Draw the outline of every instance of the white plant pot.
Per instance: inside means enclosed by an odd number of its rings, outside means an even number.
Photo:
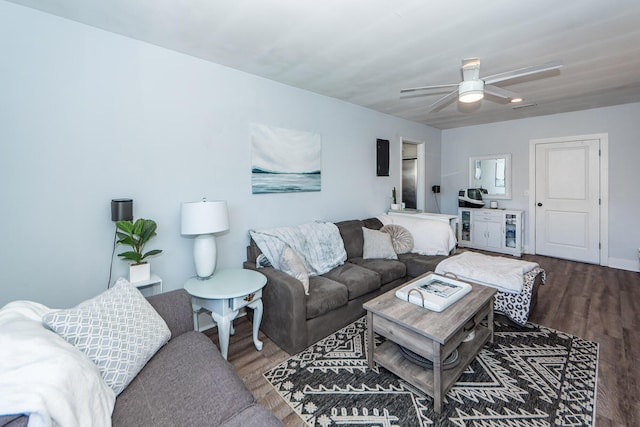
[[[400,204],[391,204],[391,210],[400,210],[402,209],[402,205]]]
[[[131,264],[129,267],[129,283],[135,283],[150,280],[150,264],[147,262],[139,264]]]

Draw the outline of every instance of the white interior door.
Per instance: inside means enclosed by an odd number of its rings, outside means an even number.
[[[600,176],[599,139],[536,144],[535,185],[535,231],[536,253],[549,256],[591,263],[600,263]]]

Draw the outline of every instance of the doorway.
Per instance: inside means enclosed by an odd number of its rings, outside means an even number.
[[[405,209],[409,209],[424,210],[424,184],[424,143],[401,139],[402,145],[402,167],[401,200],[405,205]]]
[[[530,191],[529,249],[532,253],[583,262],[607,265],[608,244],[607,221],[608,202],[607,175],[607,134],[537,140],[530,141]]]

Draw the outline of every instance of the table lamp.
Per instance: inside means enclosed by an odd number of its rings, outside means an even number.
[[[205,199],[199,202],[186,202],[182,204],[181,217],[181,234],[186,235],[196,235],[194,242],[194,258],[197,277],[202,280],[207,279],[213,275],[216,265],[217,251],[214,233],[225,231],[229,229],[229,223],[227,205],[226,201],[208,201]]]

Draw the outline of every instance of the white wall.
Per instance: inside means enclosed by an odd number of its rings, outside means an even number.
[[[0,98],[0,237],[0,306],[14,299],[30,299],[55,307],[69,307],[107,288],[114,229],[110,216],[110,199],[133,197],[135,217],[153,218],[158,224],[158,235],[148,246],[165,250],[152,260],[152,271],[163,277],[165,290],[180,288],[194,272],[192,264],[192,240],[179,235],[180,203],[206,198],[228,200],[232,229],[218,238],[219,267],[241,267],[244,260],[248,229],[294,224],[316,219],[339,220],[370,217],[388,209],[392,186],[400,186],[400,137],[426,142],[427,187],[438,183],[440,175],[440,131],[260,78],[23,7],[0,1],[0,83],[3,89]],[[251,195],[249,126],[252,122],[319,133],[322,139],[322,191],[314,193]],[[376,137],[391,140],[390,177],[375,177]],[[126,274],[126,263],[116,258],[113,263],[114,277]]]
[[[638,140],[640,133],[640,103],[624,105],[476,126],[447,130],[442,132],[443,213],[457,213],[457,190],[468,187],[468,160],[470,156],[506,153],[512,153],[512,200],[499,201],[499,206],[528,211],[528,197],[525,192],[529,190],[529,140],[535,139],[603,133],[609,133],[609,266],[639,271],[638,250],[640,246],[640,227],[636,226],[640,209],[639,189],[640,177],[640,144]],[[525,238],[528,234],[529,220],[525,220]]]

